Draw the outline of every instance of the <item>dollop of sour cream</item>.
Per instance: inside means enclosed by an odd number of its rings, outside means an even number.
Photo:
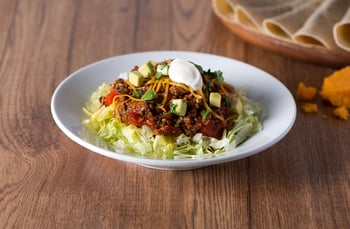
[[[184,84],[190,87],[194,90],[198,90],[202,88],[203,84],[202,76],[194,64],[182,59],[174,59],[170,64],[168,73],[171,80],[175,82]]]

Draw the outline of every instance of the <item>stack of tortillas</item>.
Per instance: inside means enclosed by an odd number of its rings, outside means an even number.
[[[213,6],[215,13],[219,16],[239,25],[248,30],[252,30],[265,35],[278,39],[295,43],[299,45],[308,47],[312,46],[342,52],[350,52],[350,0],[257,0],[213,0]]]

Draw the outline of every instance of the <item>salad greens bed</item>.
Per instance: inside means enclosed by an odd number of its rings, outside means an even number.
[[[113,150],[120,150],[128,154],[150,158],[159,159],[181,159],[186,158],[199,159],[208,158],[222,154],[228,146],[235,147],[237,146],[261,130],[262,126],[260,121],[263,109],[261,105],[247,98],[243,90],[235,89],[235,99],[240,101],[243,106],[240,113],[236,118],[234,127],[231,130],[225,131],[221,139],[210,138],[198,133],[191,138],[183,134],[177,137],[158,135],[154,136],[151,129],[146,126],[139,128],[132,125],[125,125],[112,115],[116,105],[102,106],[98,98],[107,94],[110,90],[110,84],[103,83],[94,91],[83,109],[86,116],[82,121],[83,125],[96,132],[98,136],[110,146]]]

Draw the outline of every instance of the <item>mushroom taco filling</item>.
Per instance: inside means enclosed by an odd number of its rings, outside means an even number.
[[[262,109],[261,105],[247,98],[243,90],[237,89],[225,82],[221,71],[204,70],[201,66],[182,59],[174,59],[160,62],[149,61],[140,66],[135,66],[129,73],[123,73],[111,84],[103,83],[93,93],[83,109],[87,116],[83,121],[84,126],[94,130],[109,146],[116,150],[120,150],[126,153],[139,156],[162,159],[201,158],[212,157],[221,154],[229,147],[236,147],[262,129],[261,120]]]

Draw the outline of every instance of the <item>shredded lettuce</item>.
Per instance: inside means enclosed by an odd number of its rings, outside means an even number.
[[[207,137],[200,133],[198,133],[191,138],[183,134],[177,137],[165,136],[154,136],[151,129],[146,126],[140,128],[122,123],[112,115],[115,108],[113,104],[109,106],[102,106],[99,102],[100,96],[106,95],[110,89],[108,84],[102,84],[92,95],[83,110],[87,117],[82,122],[84,126],[95,131],[100,138],[108,144],[109,148],[121,150],[128,154],[150,158],[165,159],[184,159],[188,158],[197,159],[210,158],[222,154],[228,146],[232,147],[236,147],[261,130],[261,124],[262,106],[247,98],[243,90],[236,90],[235,98],[239,105],[239,114],[235,121],[235,125],[230,131],[224,131],[222,139],[218,139]]]

